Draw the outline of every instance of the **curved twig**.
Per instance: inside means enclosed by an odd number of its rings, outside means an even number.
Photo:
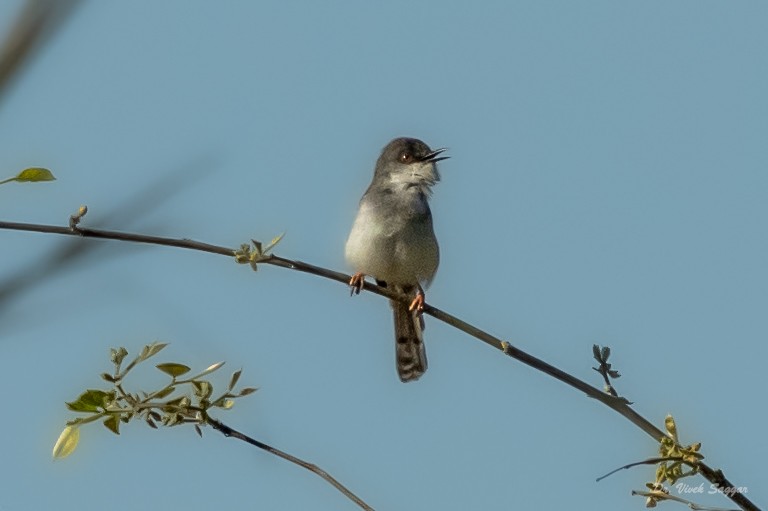
[[[326,481],[355,503],[361,508],[367,511],[374,511],[372,508],[329,474],[318,466],[300,459],[264,443],[250,437],[210,417],[206,417],[205,422],[224,435],[228,437],[236,438],[286,460],[310,471],[314,473]]]
[[[662,462],[673,461],[679,461],[685,463],[693,468],[696,465],[691,464],[681,457],[656,457],[640,461],[627,464],[613,470],[600,477],[596,478],[596,483],[620,471],[635,467],[635,466],[648,465],[654,465]]]

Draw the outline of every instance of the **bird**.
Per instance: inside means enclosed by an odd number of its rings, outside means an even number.
[[[401,382],[408,382],[418,380],[427,371],[427,361],[422,332],[424,328],[422,313],[425,301],[425,290],[431,283],[438,269],[440,256],[429,204],[433,186],[441,179],[436,162],[450,158],[442,154],[446,148],[433,150],[423,141],[413,138],[402,137],[393,139],[383,149],[376,163],[372,181],[360,201],[357,213],[345,246],[345,259],[355,272],[349,281],[351,293],[359,295],[367,275],[373,277],[378,285],[412,297],[410,304],[395,300],[389,300],[393,311],[396,348],[396,368]]]

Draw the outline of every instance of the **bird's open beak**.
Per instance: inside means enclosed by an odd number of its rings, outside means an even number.
[[[422,161],[434,163],[443,160],[450,158],[449,156],[437,156],[447,150],[447,148],[441,148],[432,151],[425,156]]]

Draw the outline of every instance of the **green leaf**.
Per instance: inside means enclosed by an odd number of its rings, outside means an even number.
[[[67,426],[63,430],[54,446],[52,454],[54,459],[60,459],[69,456],[76,448],[79,442],[79,427],[75,426]]]
[[[241,375],[242,371],[242,369],[240,369],[233,373],[232,378],[231,376],[230,382],[228,388],[231,391],[236,385]]]
[[[56,180],[50,170],[44,168],[32,167],[24,170],[17,175],[15,179],[20,182],[32,182],[51,181]]]
[[[120,421],[118,415],[110,415],[102,422],[106,427],[115,434],[119,436],[119,427]]]
[[[676,443],[678,443],[678,436],[676,427],[676,423],[671,415],[667,415],[665,419],[665,427],[670,436],[674,441]]]
[[[114,393],[108,393],[104,391],[96,389],[89,389],[80,395],[76,401],[65,403],[70,410],[80,412],[98,412],[107,405],[106,404],[114,399]]]
[[[268,245],[262,250],[264,251],[259,250],[262,255],[266,255],[282,240],[285,235],[285,232],[284,232],[272,239]]]
[[[251,248],[249,244],[241,244],[239,249],[234,251],[234,256],[238,264],[245,264],[251,261]]]
[[[165,363],[159,364],[156,367],[163,372],[174,378],[185,374],[191,370],[191,368],[183,364],[177,363]]]
[[[245,388],[244,388],[239,392],[238,396],[246,396],[255,392],[258,390],[257,388],[247,387]]]
[[[597,361],[601,361],[600,356],[600,349],[599,345],[595,344],[593,344],[593,356]]]
[[[213,386],[207,381],[196,381],[192,382],[195,389],[195,395],[203,399],[209,398],[213,391]]]
[[[167,402],[163,408],[163,410],[167,412],[171,412],[176,411],[177,408],[187,408],[190,404],[190,398],[186,396],[181,396]]]
[[[110,358],[112,362],[117,365],[120,365],[125,357],[129,353],[123,346],[117,349],[113,348],[110,349]]]
[[[195,430],[200,437],[202,438],[203,434],[201,429],[199,425],[197,424],[194,425]]]
[[[106,400],[110,399],[111,394],[101,390],[97,389],[87,389],[79,398],[79,400],[98,406],[103,406]]]
[[[67,402],[65,403],[67,407],[70,411],[79,412],[94,412],[98,414],[99,410],[97,406],[84,403],[78,400],[73,402]]]
[[[211,373],[221,368],[225,363],[226,362],[220,362],[213,364],[204,370],[199,374],[195,377],[200,377]]]
[[[173,426],[179,424],[182,420],[183,422],[183,417],[181,414],[175,413],[174,414],[170,414],[165,417],[163,421],[166,426]]]
[[[158,343],[156,342],[151,344],[144,346],[140,355],[140,360],[145,360],[157,354],[169,344],[167,343]]]
[[[157,399],[161,399],[166,397],[171,394],[175,391],[175,386],[169,386],[153,395],[153,398]]]
[[[56,179],[48,169],[36,167],[28,168],[22,171],[16,176],[0,181],[0,184],[8,183],[12,181],[23,182],[33,182],[52,181]]]
[[[213,405],[224,409],[229,409],[233,407],[234,405],[234,400],[230,399],[220,399],[222,400],[217,400],[217,402]]]

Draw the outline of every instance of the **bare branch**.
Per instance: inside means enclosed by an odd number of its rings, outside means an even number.
[[[300,459],[248,436],[230,427],[211,417],[207,417],[205,422],[226,436],[239,439],[308,470],[314,473],[336,488],[347,497],[363,509],[367,511],[373,511],[373,509],[329,474],[317,466]]]

